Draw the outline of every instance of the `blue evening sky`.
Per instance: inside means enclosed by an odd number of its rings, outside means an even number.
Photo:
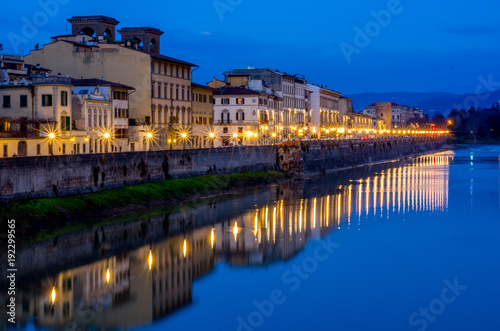
[[[355,0],[348,1],[244,0],[139,1],[134,0],[86,2],[74,0],[3,2],[0,23],[0,41],[4,47],[4,53],[28,53],[36,43],[47,44],[51,36],[70,32],[70,24],[65,20],[74,15],[104,15],[113,17],[121,22],[118,27],[149,26],[158,28],[165,32],[161,40],[162,54],[193,62],[201,67],[194,74],[194,82],[206,83],[213,77],[221,78],[223,70],[250,66],[274,68],[293,74],[301,73],[312,83],[325,85],[344,94],[367,92],[473,92],[479,83],[478,77],[492,75],[494,82],[500,81],[497,64],[500,57],[500,26],[498,17],[500,2],[492,0],[474,2],[459,0],[453,2],[441,0]],[[27,34],[22,31],[26,21],[39,24],[36,32]],[[392,8],[391,16],[381,15],[384,20],[380,25],[372,14]],[[359,32],[368,29],[368,39],[359,37]],[[19,37],[17,49],[13,50],[13,37]],[[47,3],[50,16],[42,13]],[[341,45],[350,52],[347,57],[341,49]]]

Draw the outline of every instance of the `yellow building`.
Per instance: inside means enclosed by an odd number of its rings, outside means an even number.
[[[38,50],[34,50],[24,58],[28,63],[37,63],[49,69],[75,77],[88,78],[100,77],[105,80],[128,85],[135,89],[129,100],[129,117],[136,126],[146,126],[143,130],[152,130],[155,134],[153,148],[166,148],[168,140],[175,141],[181,129],[188,129],[191,124],[191,68],[197,66],[191,63],[159,54],[161,30],[147,27],[129,28],[121,28],[122,43],[109,43],[109,37],[115,35],[114,27],[118,21],[101,16],[81,16],[71,18],[72,28],[80,34],[52,37],[51,43]],[[107,33],[108,38],[100,38],[100,30]],[[92,29],[85,27],[86,21],[92,21]]]
[[[2,100],[1,109],[0,142],[2,149],[0,156],[4,157],[17,156],[58,155],[76,153],[75,143],[84,143],[85,132],[79,132],[72,126],[71,103],[71,78],[64,76],[45,76],[41,77],[35,77],[30,81],[24,79],[13,84],[0,85],[0,100]]]
[[[192,83],[192,108],[193,112],[191,123],[192,121],[191,140],[193,148],[204,148],[209,147],[210,139],[209,133],[213,131],[213,95],[214,89],[203,85]]]

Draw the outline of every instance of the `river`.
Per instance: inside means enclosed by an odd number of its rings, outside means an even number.
[[[471,147],[395,162],[357,168],[271,186],[244,195],[157,217],[182,224],[178,233],[146,241],[138,247],[128,248],[97,258],[73,261],[72,268],[64,270],[39,270],[31,279],[18,285],[17,326],[28,329],[69,330],[307,330],[500,330],[500,296],[500,171],[500,146]]]

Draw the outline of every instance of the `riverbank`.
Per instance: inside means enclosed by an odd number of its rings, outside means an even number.
[[[464,138],[454,137],[448,139],[448,144],[461,145],[500,145],[500,140],[496,140],[490,139],[486,140],[476,139],[468,139]]]
[[[284,173],[276,171],[268,172],[245,172],[237,174],[223,175],[212,175],[166,180],[125,187],[83,195],[54,198],[44,198],[16,201],[0,205],[0,219],[16,219],[16,235],[24,241],[40,241],[58,235],[91,227],[100,222],[105,218],[120,216],[161,207],[168,208],[174,210],[219,197],[235,193],[241,190],[270,184],[291,177]]]

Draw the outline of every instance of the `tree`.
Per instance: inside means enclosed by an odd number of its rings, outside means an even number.
[[[445,118],[443,114],[439,113],[435,113],[431,121],[435,126],[439,128],[443,128],[446,127],[447,123],[447,119]]]

